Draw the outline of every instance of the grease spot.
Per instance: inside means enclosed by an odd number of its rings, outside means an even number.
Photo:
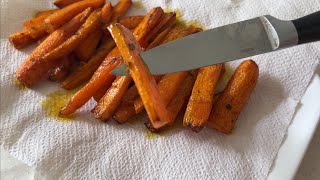
[[[74,94],[77,91],[68,91],[62,90],[58,90],[48,94],[45,99],[42,100],[41,103],[42,108],[44,109],[47,116],[48,117],[53,118],[59,121],[64,122],[68,122],[74,119],[74,116],[61,117],[58,115],[61,108],[66,105],[69,100]]]
[[[140,1],[135,1],[137,2],[133,2],[132,7],[137,10],[140,9],[142,9],[144,6],[142,2]]]
[[[155,139],[160,137],[160,135],[152,132],[148,129],[145,129],[145,132],[144,132],[146,139],[150,140]]]
[[[26,86],[19,81],[18,79],[14,78],[14,85],[20,90],[27,90],[28,89],[27,86]]]

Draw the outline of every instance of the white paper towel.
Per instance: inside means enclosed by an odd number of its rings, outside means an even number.
[[[211,129],[205,129],[200,133],[196,134],[186,129],[179,128],[153,139],[146,138],[144,123],[129,123],[121,125],[112,122],[102,123],[96,120],[89,112],[92,104],[87,105],[78,113],[75,121],[63,123],[47,116],[40,103],[48,94],[59,89],[55,83],[42,82],[31,90],[20,90],[14,83],[14,73],[19,64],[26,58],[31,49],[20,51],[15,50],[7,41],[8,35],[22,28],[21,23],[31,17],[32,13],[36,10],[52,7],[52,1],[32,0],[1,0],[1,130],[1,145],[15,157],[36,168],[38,172],[48,179],[199,179],[265,179],[280,146],[294,113],[296,107],[308,84],[320,57],[320,48],[319,43],[315,43],[292,48],[273,53],[253,57],[260,67],[260,77],[256,88],[247,105],[238,120],[236,129],[232,135],[223,135]],[[269,14],[282,19],[292,19],[320,10],[320,1],[280,0],[161,0],[157,1],[143,0],[143,8],[145,12],[156,6],[172,9],[179,9],[187,20],[200,20],[205,27],[210,28],[255,17],[260,15]],[[233,68],[240,61],[232,63]],[[143,122],[146,117],[141,117]]]

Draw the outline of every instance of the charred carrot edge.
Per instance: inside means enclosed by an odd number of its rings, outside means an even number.
[[[99,8],[103,6],[104,2],[104,0],[84,0],[70,5],[60,10],[49,16],[44,20],[47,28],[47,32],[51,33],[53,31],[61,26],[66,23],[76,15],[89,7],[94,8]]]
[[[101,14],[102,22],[105,23],[109,23],[109,22],[111,19],[113,12],[113,8],[110,2],[109,2],[105,4],[101,10]]]
[[[88,18],[79,30],[72,36],[64,42],[59,46],[50,52],[46,54],[43,58],[46,62],[52,59],[56,59],[66,55],[70,53],[76,48],[77,48],[79,44],[83,41],[93,32],[101,27],[101,12],[97,10],[95,10]]]
[[[248,100],[255,87],[258,80],[259,70],[258,65],[254,61],[250,60],[245,60],[247,61],[242,62],[236,70],[227,85],[225,89],[221,94],[212,109],[209,119],[207,123],[208,126],[221,132],[226,134],[230,134],[234,128],[237,119]]]
[[[197,78],[195,83],[193,87],[192,93],[188,103],[186,111],[184,117],[184,126],[189,126],[194,131],[199,133],[208,119],[213,105],[213,98],[215,93],[215,89],[219,79],[222,74],[223,64],[218,64],[220,65],[215,65],[202,68],[199,69]]]
[[[76,3],[80,1],[84,1],[82,0],[55,0],[54,5],[60,8],[63,8],[72,4]]]
[[[137,27],[141,22],[144,18],[146,16],[127,16],[129,17],[124,17],[119,20],[119,23],[123,25],[124,26],[129,29],[133,29]]]
[[[75,88],[88,81],[92,76],[104,60],[108,53],[113,49],[115,45],[114,41],[113,41],[110,36],[109,40],[107,40],[100,46],[95,54],[89,59],[87,63],[84,64],[76,70],[62,82],[61,86],[65,89],[70,90]],[[107,60],[104,67],[106,66],[113,61],[117,61],[115,60]]]
[[[35,41],[31,36],[28,30],[26,29],[25,28],[24,30],[17,32],[9,36],[9,40],[12,45],[17,49],[21,49],[30,45],[34,43],[35,43]]]
[[[129,78],[125,76],[118,76],[106,93],[101,99],[97,105],[93,110],[93,112],[96,118],[104,121],[107,120],[112,117],[113,113],[120,103],[123,95],[126,91],[131,82],[131,78]]]
[[[74,34],[81,26],[85,21],[92,11],[90,8],[88,8],[59,29],[53,33],[47,38],[46,38],[44,42],[39,45],[19,67],[16,72],[16,76],[19,81],[28,87],[30,87],[39,81],[51,68],[55,67],[55,63],[58,62],[54,60],[50,61],[43,61],[43,56],[57,47],[66,40]]]
[[[152,128],[157,129],[161,128],[169,123],[169,113],[166,108],[160,96],[160,94],[157,88],[157,85],[153,77],[150,73],[147,67],[139,55],[142,51],[142,49],[135,39],[131,32],[122,25],[117,23],[112,25],[108,28],[115,41],[124,60],[128,66],[131,75],[137,87],[139,93],[144,103],[147,113],[149,117]]]
[[[89,60],[94,54],[97,50],[98,45],[103,34],[101,30],[96,30],[87,37],[87,39],[82,42],[74,51],[79,60],[83,62],[88,62]]]
[[[118,19],[125,15],[128,10],[129,10],[132,5],[132,1],[130,0],[119,0],[119,2],[117,3],[113,9],[113,13],[114,12],[111,18],[111,21],[114,22],[118,21]]]
[[[91,78],[88,84],[78,91],[71,99],[65,107],[60,110],[60,115],[62,116],[71,114],[81,107],[101,88],[108,78],[111,79],[109,73],[117,66],[122,63],[122,57],[117,47],[110,52]],[[152,9],[141,23],[135,30],[139,31],[139,33],[136,33],[136,39],[138,40],[142,39],[145,34],[145,32],[153,26],[157,24],[163,13],[163,10],[158,7]],[[144,31],[140,29],[146,29]],[[157,21],[154,19],[158,19]]]

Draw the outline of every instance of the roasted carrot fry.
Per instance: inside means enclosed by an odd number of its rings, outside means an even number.
[[[21,49],[34,43],[35,43],[35,41],[31,36],[28,30],[26,29],[23,30],[18,32],[17,32],[9,36],[9,40],[12,45],[17,49]]]
[[[188,98],[190,95],[195,81],[195,77],[191,76],[193,75],[188,74],[188,75],[181,86],[179,88],[175,96],[170,102],[167,107],[167,108],[170,112],[170,121],[173,122],[176,118],[178,114],[182,108],[185,102],[187,102]]]
[[[199,69],[197,78],[190,97],[184,117],[184,126],[189,126],[194,131],[199,133],[208,119],[212,108],[216,85],[217,85],[218,81],[222,74],[223,64],[218,64],[220,65],[215,65],[202,68]]]
[[[96,8],[100,8],[104,4],[104,0],[83,0],[66,7],[56,12],[45,19],[46,26],[47,28],[47,32],[52,32],[67,22],[71,19],[76,15],[89,7]]]
[[[101,99],[98,104],[94,109],[93,112],[96,118],[104,121],[110,119],[113,114],[113,113],[120,103],[123,95],[126,91],[131,82],[131,79],[126,77],[127,76],[120,76],[116,78],[111,87],[107,92]],[[113,94],[118,94],[114,97]],[[109,106],[105,106],[106,103]]]
[[[60,8],[63,8],[72,4],[76,3],[83,0],[55,0],[54,5]]]
[[[113,79],[109,76],[113,76],[109,73],[117,66],[122,63],[122,57],[118,49],[119,48],[114,48],[108,55],[94,74],[90,80],[88,84],[76,93],[74,96],[64,108],[59,111],[61,116],[65,115],[69,115],[73,113],[87,102],[103,85],[106,81],[106,79]],[[146,35],[145,31],[150,31],[159,21],[164,12],[161,8],[157,7],[152,9],[141,23],[135,30],[140,32],[136,34],[136,38],[139,42]],[[144,28],[146,30],[140,30]]]
[[[55,63],[58,62],[53,60],[51,61],[43,61],[43,56],[57,47],[75,33],[85,21],[90,14],[92,12],[90,8],[85,10],[59,29],[53,33],[31,53],[29,57],[20,65],[16,72],[17,79],[22,83],[28,87],[30,87],[39,81],[51,68],[55,67]]]
[[[126,13],[132,5],[132,1],[130,0],[119,0],[119,1],[113,9],[113,14],[111,18],[111,21],[114,22],[119,21],[117,20],[126,14]]]
[[[47,60],[56,59],[60,57],[64,56],[70,53],[83,41],[93,32],[101,27],[101,15],[100,11],[96,10],[88,17],[88,18],[81,28],[78,31],[78,32],[71,37],[66,41],[52,51],[46,54],[43,58]]]
[[[129,29],[133,29],[137,27],[144,18],[144,16],[127,16],[129,17],[124,17],[119,20],[119,23],[123,25],[124,26]]]
[[[106,93],[111,86],[114,81],[116,78],[116,76],[111,76],[112,78],[112,80],[108,79],[104,85],[98,90],[97,91],[94,95],[93,97],[96,102],[99,102],[101,99]]]
[[[259,73],[259,69],[257,65],[254,61],[250,60],[245,60],[247,61],[242,62],[236,70],[227,85],[225,89],[221,94],[212,109],[209,119],[207,123],[208,126],[221,132],[226,134],[230,134],[234,128],[237,119],[243,108],[247,102],[258,80]]]
[[[83,62],[88,62],[89,58],[93,56],[96,51],[101,38],[103,33],[99,30],[96,30],[87,37],[87,39],[82,42],[74,51],[79,60]]]
[[[161,128],[169,123],[169,113],[166,108],[160,96],[160,94],[157,88],[157,85],[153,77],[150,73],[148,68],[143,61],[139,55],[142,51],[142,49],[135,39],[130,31],[120,24],[114,24],[109,26],[109,30],[114,39],[121,54],[127,65],[131,75],[137,87],[139,93],[143,101],[148,115],[150,120],[150,128],[158,129]]]
[[[101,14],[102,22],[105,23],[109,23],[110,19],[111,21],[112,13],[113,11],[112,6],[110,2],[109,2],[105,4],[101,10]]]
[[[107,55],[112,49],[115,45],[114,41],[113,41],[110,36],[109,40],[105,41],[97,50],[97,51],[89,60],[89,61],[80,67],[66,79],[63,82],[61,86],[65,89],[70,90],[75,88],[86,82],[91,78],[95,71],[96,71]]]
[[[34,17],[38,17],[44,15],[50,15],[54,13],[60,9],[48,9],[50,10],[46,10],[38,11],[34,16]]]
[[[67,56],[63,56],[65,57],[62,57],[58,66],[52,69],[49,73],[49,80],[54,81],[60,82],[64,80],[70,72],[71,70],[72,63],[72,59]]]

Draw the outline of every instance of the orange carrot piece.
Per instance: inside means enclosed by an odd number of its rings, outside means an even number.
[[[188,74],[188,75],[181,86],[180,86],[178,91],[174,98],[171,100],[167,107],[167,108],[170,113],[170,121],[173,122],[175,122],[174,121],[178,115],[184,104],[188,99],[190,95],[195,81],[195,77],[194,77],[190,74]]]
[[[111,3],[109,2],[105,4],[101,10],[101,14],[102,22],[106,24],[107,22],[108,24],[111,19],[113,13],[113,9]]]
[[[93,110],[93,112],[96,118],[103,121],[107,120],[112,117],[113,113],[120,103],[123,95],[126,91],[128,87],[131,82],[131,79],[126,77],[127,76],[118,76],[112,85],[106,93],[101,99],[97,105]],[[117,95],[112,95],[115,94]]]
[[[123,17],[130,8],[132,5],[132,1],[130,0],[119,0],[119,2],[117,3],[113,9],[113,14],[111,18],[112,23],[113,22],[117,22],[119,18]]]
[[[85,21],[92,11],[90,8],[88,8],[59,29],[54,32],[30,54],[30,55],[19,67],[16,72],[16,76],[19,81],[28,87],[30,87],[39,81],[51,68],[55,67],[55,63],[58,62],[54,60],[46,61],[43,60],[43,56],[57,47],[65,41],[75,33]]]
[[[69,21],[70,20],[76,15],[89,7],[96,8],[94,9],[102,7],[104,3],[104,0],[83,0],[66,7],[56,12],[48,17],[44,20],[46,24],[47,30],[48,33],[53,32],[53,31]]]
[[[220,65],[215,65],[201,68],[199,69],[197,78],[190,97],[184,117],[184,126],[189,126],[192,130],[196,132],[200,132],[204,125],[207,121],[209,117],[213,104],[213,100],[215,92],[215,89],[220,78],[222,74],[223,64],[218,64]]]
[[[130,31],[120,24],[113,24],[108,28],[116,43],[123,58],[127,65],[131,75],[136,85],[140,95],[143,101],[148,115],[150,120],[150,128],[158,129],[164,126],[169,124],[169,113],[166,108],[161,98],[154,78],[150,73],[148,67],[144,63],[139,54],[142,52],[142,49],[135,39]]]
[[[21,49],[34,43],[35,43],[35,41],[31,36],[28,30],[26,29],[23,30],[18,32],[17,32],[9,36],[9,40],[12,45],[17,49]]]
[[[83,41],[93,32],[100,29],[101,25],[101,12],[97,10],[95,10],[88,18],[79,30],[72,36],[64,42],[59,46],[50,52],[46,54],[43,58],[48,60],[52,59],[56,59],[66,55],[70,53]]]
[[[248,100],[250,96],[253,91],[258,80],[259,70],[258,65],[254,61],[250,60],[246,60],[241,63],[234,73],[223,92],[222,92],[217,101],[214,105],[207,124],[208,126],[221,132],[226,134],[230,134],[234,128],[237,119]]]
[[[105,84],[98,90],[97,91],[94,95],[93,97],[96,102],[99,102],[101,99],[106,93],[111,86],[114,81],[116,78],[116,76],[109,76],[113,79],[112,80],[108,79],[107,80]]]
[[[65,56],[61,58],[59,65],[51,70],[49,76],[48,80],[60,82],[64,80],[70,72],[71,71],[72,63],[72,59],[67,56]]]

